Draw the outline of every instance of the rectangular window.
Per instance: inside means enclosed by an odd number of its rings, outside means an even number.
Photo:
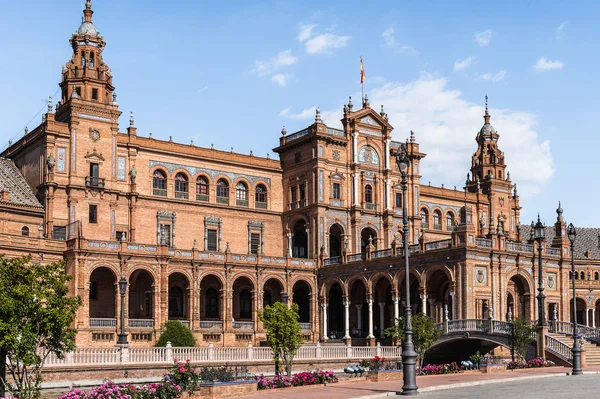
[[[81,87],[76,87],[76,92],[79,97],[81,97]]]
[[[160,227],[160,240],[159,245],[165,245],[170,246],[171,244],[171,226],[168,224],[161,224]]]
[[[89,299],[92,300],[97,300],[98,298],[97,286],[97,282],[95,281],[90,281],[89,292]]]
[[[300,184],[299,187],[299,192],[300,200],[304,200],[306,197],[306,188],[305,184]]]
[[[209,251],[217,251],[217,230],[213,229],[208,229],[207,232],[207,246],[206,250]]]
[[[395,207],[397,208],[401,208],[403,207],[402,200],[402,193],[398,192],[396,192],[395,195]]]
[[[54,240],[66,240],[66,226],[54,226],[53,228],[53,232],[52,236]]]
[[[98,209],[97,205],[91,204],[89,206],[89,223],[93,224],[97,224],[98,220]]]
[[[97,88],[93,88],[92,91],[92,100],[98,100],[98,90]]]
[[[117,231],[116,234],[116,240],[119,241],[125,241],[126,239],[126,232],[124,231]]]
[[[258,255],[260,251],[260,244],[261,240],[260,233],[251,233],[250,236],[250,241],[251,239],[250,246],[250,252],[253,254]]]
[[[333,198],[336,199],[340,199],[341,195],[340,188],[340,184],[338,183],[334,183],[333,186]]]
[[[291,187],[291,202],[293,203],[297,201],[297,190],[295,186],[293,187]]]

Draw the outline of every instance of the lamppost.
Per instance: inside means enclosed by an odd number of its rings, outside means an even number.
[[[119,281],[119,287],[121,299],[121,303],[120,326],[120,333],[118,334],[118,338],[117,345],[128,345],[127,336],[125,332],[125,297],[127,285],[127,281],[123,275]]]
[[[576,301],[575,278],[574,251],[576,235],[576,230],[571,222],[568,227],[568,237],[570,242],[571,260],[571,277],[572,283],[573,305],[573,337],[574,341],[572,350],[573,362],[573,368],[572,375],[582,375],[581,362],[581,349],[579,343],[578,325],[577,324]]]
[[[403,242],[405,266],[405,285],[406,289],[405,308],[406,327],[405,328],[405,340],[403,340],[402,356],[403,372],[403,380],[402,395],[414,395],[418,394],[418,388],[416,384],[416,360],[417,356],[412,339],[412,330],[410,293],[409,270],[409,258],[408,237],[409,231],[407,205],[407,176],[410,163],[406,144],[401,143],[399,150],[396,155],[396,162],[401,174],[401,188],[403,195]]]
[[[538,213],[538,220],[534,227],[534,238],[538,245],[538,251],[539,255],[538,260],[538,293],[537,297],[538,303],[538,326],[542,327],[546,325],[545,318],[545,301],[544,286],[542,270],[542,243],[545,238],[545,227],[540,220],[540,217]]]

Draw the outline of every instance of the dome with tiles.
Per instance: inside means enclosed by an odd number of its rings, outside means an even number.
[[[99,35],[99,33],[92,22],[91,22],[86,21],[81,24],[76,33],[79,35],[87,35],[95,37]]]

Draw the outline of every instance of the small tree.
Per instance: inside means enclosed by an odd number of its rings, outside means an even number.
[[[532,336],[536,330],[536,326],[529,321],[523,318],[513,320],[510,324],[511,326],[511,336],[510,340],[511,344],[511,351],[513,355],[513,361],[514,359],[514,355],[516,354],[519,360],[525,361],[528,348],[532,340]]]
[[[440,338],[440,333],[434,320],[426,315],[419,313],[411,316],[413,334],[412,338],[416,353],[417,353],[417,367],[420,368],[425,352]],[[396,320],[395,324],[384,331],[387,337],[395,338],[398,343],[405,341],[405,331],[406,325],[405,318],[401,318]]]
[[[54,354],[59,358],[63,358],[65,352],[73,350],[76,331],[72,327],[77,308],[82,303],[79,297],[70,296],[67,284],[70,278],[65,271],[66,261],[45,265],[31,264],[31,257],[8,259],[0,256],[0,352],[4,355],[0,362],[0,368],[4,369],[5,365],[12,378],[12,382],[7,382],[4,373],[0,374],[3,384],[13,397],[24,399],[40,398],[41,371],[49,354]]]
[[[276,373],[279,373],[279,365],[282,360],[285,367],[285,371],[288,376],[291,376],[293,360],[302,343],[301,327],[299,322],[298,307],[297,303],[290,306],[277,301],[276,303],[270,306],[266,306],[259,314],[260,320],[262,321],[267,332],[267,341],[272,349],[276,368]]]
[[[196,345],[196,341],[190,329],[178,321],[172,320],[164,323],[164,330],[161,334],[156,346],[162,347],[166,346],[167,342],[171,342],[172,347],[192,347]]]

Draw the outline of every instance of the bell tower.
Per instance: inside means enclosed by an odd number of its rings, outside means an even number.
[[[498,145],[499,135],[490,122],[491,117],[488,110],[488,97],[486,96],[484,123],[476,138],[478,147],[472,158],[472,166],[471,170],[473,179],[482,181],[488,178],[501,180],[506,178],[505,173],[506,166],[503,152],[499,150]]]
[[[83,12],[82,23],[72,36],[70,42],[73,52],[71,59],[63,66],[60,86],[62,94],[57,113],[57,120],[68,122],[71,117],[71,107],[63,107],[70,103],[72,99],[82,100],[87,105],[109,106],[116,105],[116,97],[112,83],[112,72],[103,60],[103,50],[106,44],[103,38],[93,23],[92,19],[93,11],[91,7],[91,0],[87,0]]]

